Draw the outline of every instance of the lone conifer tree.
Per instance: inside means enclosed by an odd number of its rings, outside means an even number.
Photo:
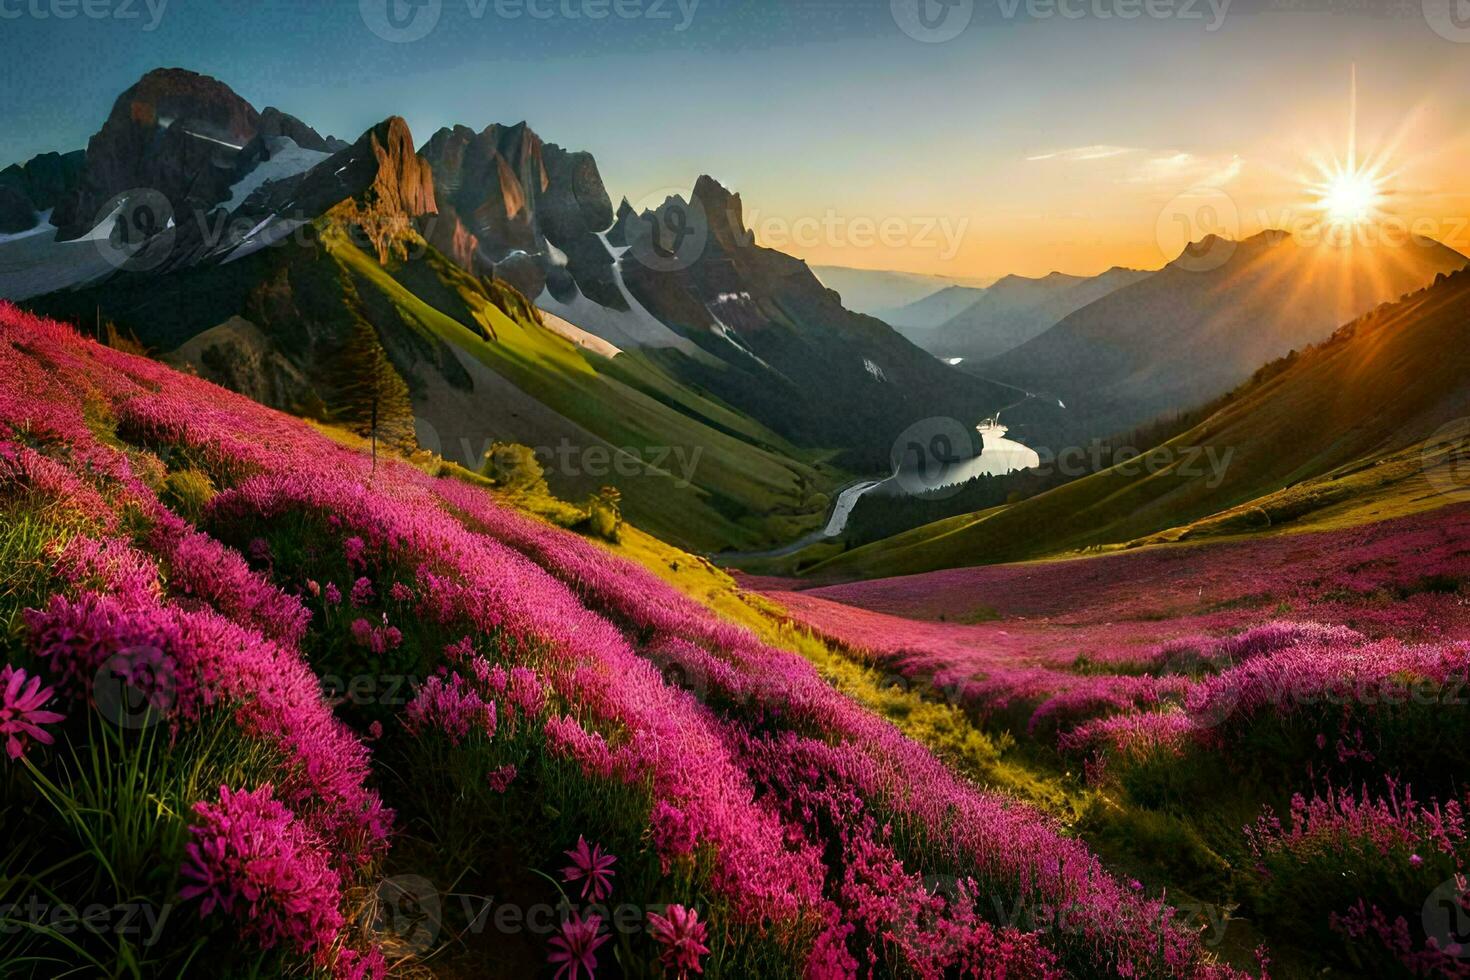
[[[359,435],[372,439],[375,461],[377,440],[381,439],[390,446],[405,451],[412,451],[416,446],[414,419],[407,385],[394,368],[373,327],[364,320],[357,319],[338,356],[336,395],[332,415],[340,424]]]

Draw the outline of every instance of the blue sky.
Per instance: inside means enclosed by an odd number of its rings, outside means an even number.
[[[218,76],[259,107],[274,104],[349,140],[388,114],[403,115],[421,143],[440,125],[527,121],[546,139],[595,153],[613,196],[662,197],[707,171],[741,192],[763,238],[813,260],[959,275],[1097,271],[1113,263],[1158,264],[1166,259],[1155,225],[1178,194],[1203,184],[1226,188],[1242,214],[1242,231],[1292,198],[1307,156],[1335,150],[1345,139],[1348,70],[1359,65],[1364,145],[1393,148],[1400,202],[1444,221],[1469,210],[1460,184],[1470,128],[1470,47],[1437,34],[1419,3],[1367,12],[1281,12],[1261,8],[1265,0],[1236,0],[1215,20],[1223,0],[1200,0],[1186,17],[1098,17],[1131,0],[1068,0],[1082,16],[1062,17],[1044,0],[927,1],[932,22],[969,10],[968,27],[943,43],[924,43],[900,29],[905,0],[699,0],[509,0],[420,0],[398,9],[410,31],[434,9],[433,29],[414,41],[387,41],[368,26],[392,0],[223,0],[0,0],[0,64],[5,64],[6,100],[0,115],[0,162],[84,145],[119,93],[152,66],[180,66]],[[885,244],[859,232],[885,222],[908,229]],[[95,16],[56,17],[86,2]]]

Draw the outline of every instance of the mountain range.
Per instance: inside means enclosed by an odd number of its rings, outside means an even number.
[[[1466,256],[1429,239],[1365,240],[1343,245],[1328,237],[1268,231],[1239,242],[1210,237],[1194,245],[1164,269],[1137,279],[1076,310],[1029,341],[972,368],[987,378],[1060,397],[1083,435],[1104,436],[1128,430],[1164,414],[1196,407],[1239,385],[1264,363],[1326,338],[1339,326],[1381,304],[1394,301],[1467,264]]]
[[[419,443],[472,465],[492,438],[599,451],[699,458],[690,493],[671,494],[667,480],[552,471],[553,488],[571,494],[622,482],[628,507],[652,528],[690,547],[775,540],[821,519],[826,490],[852,473],[885,468],[895,435],[915,420],[936,416],[978,419],[1008,400],[1004,390],[946,367],[876,319],[851,312],[800,260],[755,245],[744,225],[741,199],[707,176],[654,209],[636,214],[626,200],[614,209],[592,155],[546,143],[528,125],[442,128],[417,149],[405,121],[393,116],[346,144],[275,108],[258,111],[221,81],[177,68],[152,71],[120,96],[85,152],[15,167],[38,224],[0,241],[0,295],[91,329],[105,322],[157,354],[277,407],[332,417],[355,380],[341,376],[355,364],[385,365],[384,390],[405,389]]]
[[[1023,560],[1084,549],[1194,540],[1220,535],[1351,526],[1438,507],[1462,499],[1466,417],[1470,415],[1470,347],[1464,340],[1470,318],[1470,270],[1462,270],[1346,324],[1322,342],[1260,367],[1248,382],[1219,401],[1203,421],[1151,451],[1147,457],[1091,475],[1013,505],[938,522],[844,554],[818,568],[818,574],[844,578],[915,573],[954,566]]]
[[[1115,267],[1094,277],[1071,276],[1056,271],[1040,279],[1008,275],[980,292],[951,315],[929,328],[916,328],[915,341],[941,358],[957,358],[972,362],[994,357],[1029,341],[1074,312],[1120,288],[1145,278],[1149,272]]]
[[[943,290],[956,286],[963,288],[979,288],[989,284],[989,280],[973,280],[893,271],[862,269],[828,265],[811,267],[813,272],[823,284],[839,293],[844,306],[853,311],[877,317],[898,327],[884,315],[896,309],[918,302]]]

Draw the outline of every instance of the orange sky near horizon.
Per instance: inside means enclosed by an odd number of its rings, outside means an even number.
[[[1116,265],[1155,270],[1175,258],[1183,245],[1182,228],[1189,227],[1194,241],[1213,229],[1239,239],[1273,227],[1299,231],[1321,219],[1312,183],[1321,180],[1320,166],[1346,158],[1349,134],[1349,64],[1344,62],[1329,85],[1279,101],[1236,133],[1218,134],[1212,150],[1102,142],[1071,146],[1047,146],[983,161],[970,181],[954,190],[965,206],[944,210],[934,196],[912,195],[912,211],[880,204],[799,211],[764,210],[747,203],[747,221],[761,243],[795,254],[812,264],[908,272],[960,279],[993,279],[1010,273],[1037,277],[1055,271],[1091,276]],[[1377,165],[1383,173],[1381,210],[1360,235],[1402,241],[1408,232],[1425,235],[1470,256],[1470,108],[1456,91],[1438,88],[1407,108],[1366,78],[1361,97],[1358,154],[1364,165]]]

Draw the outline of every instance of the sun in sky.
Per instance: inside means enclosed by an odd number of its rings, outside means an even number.
[[[1383,200],[1383,178],[1371,169],[1363,167],[1343,167],[1313,187],[1317,194],[1316,204],[1328,223],[1336,225],[1355,225],[1373,221],[1379,213]]]
[[[1348,145],[1346,159],[1317,162],[1317,178],[1308,182],[1315,209],[1321,213],[1324,223],[1333,228],[1349,228],[1381,220],[1385,201],[1387,181],[1382,162],[1359,162],[1357,148],[1357,79],[1353,67]]]

